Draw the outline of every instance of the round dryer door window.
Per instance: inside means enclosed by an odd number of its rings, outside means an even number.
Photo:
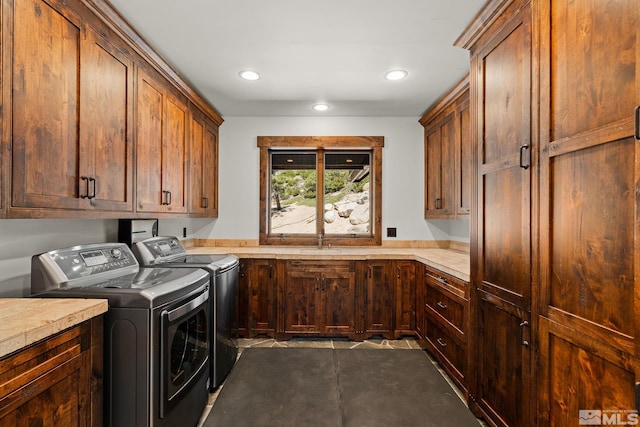
[[[203,371],[208,365],[209,348],[208,343],[208,317],[209,313],[208,290],[196,298],[190,300],[179,307],[162,313],[162,327],[164,339],[164,354],[160,367],[163,379],[162,388],[161,417],[164,412],[172,407],[181,391],[188,390],[190,385],[194,384],[197,378],[201,377]]]

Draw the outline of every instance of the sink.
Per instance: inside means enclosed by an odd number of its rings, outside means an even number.
[[[320,255],[323,254],[339,254],[343,252],[339,249],[329,248],[324,248],[320,249],[316,248],[310,248],[306,249],[301,249],[300,252],[303,253],[311,253]]]

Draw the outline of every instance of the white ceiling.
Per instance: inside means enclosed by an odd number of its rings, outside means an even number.
[[[484,4],[484,0],[128,0],[109,0],[112,4],[139,33],[160,54],[223,116],[420,116],[468,71],[469,52],[453,46],[455,40]],[[398,68],[407,70],[410,74],[403,81],[387,82],[383,76],[386,71]],[[238,72],[246,69],[256,70],[263,77],[257,81],[243,81]],[[310,107],[317,102],[327,102],[333,107],[325,113],[314,112]]]

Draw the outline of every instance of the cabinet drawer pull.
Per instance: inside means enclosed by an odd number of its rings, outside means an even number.
[[[449,283],[449,280],[446,278],[442,276],[438,276],[438,279],[444,283],[447,284]]]
[[[524,163],[524,152],[529,149],[529,145],[525,143],[520,148],[520,153],[519,166],[523,169],[528,169],[530,165],[529,165],[528,161],[527,163]]]
[[[443,303],[440,300],[438,303],[437,301],[437,306],[442,309],[445,310],[447,307],[447,305]]]
[[[441,339],[443,338],[439,338],[438,337],[437,342],[440,346],[444,348],[445,347],[447,347],[447,344]]]
[[[96,197],[96,179],[91,177],[89,177],[88,182],[91,183],[92,183],[92,190],[91,194],[87,196],[88,199],[92,199]]]
[[[209,206],[209,201],[208,197],[203,197],[202,200],[202,208],[207,209]]]
[[[86,190],[85,194],[80,195],[81,198],[84,199],[89,197],[89,178],[85,176],[81,176],[81,180],[86,182]]]
[[[171,205],[172,201],[172,199],[171,192],[169,191],[164,190],[163,192],[162,190],[163,196],[162,205]]]

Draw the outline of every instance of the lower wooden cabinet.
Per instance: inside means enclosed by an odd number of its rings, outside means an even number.
[[[467,376],[467,337],[469,313],[468,284],[436,269],[425,266],[423,290],[424,294],[424,340],[421,341],[426,349],[430,352],[464,392],[468,391]]]
[[[392,339],[407,335],[417,336],[422,348],[431,353],[466,394],[468,387],[468,365],[467,338],[469,327],[469,283],[434,268],[413,260],[298,260],[246,259],[242,258],[240,264],[239,335],[248,338],[262,335],[282,340],[298,336],[346,337],[358,341],[376,336]]]
[[[362,288],[363,294],[362,298],[363,304],[361,312],[361,322],[363,333],[363,339],[369,338],[375,335],[379,335],[389,339],[393,339],[394,299],[395,294],[393,286],[396,280],[391,271],[391,262],[384,260],[373,260],[358,263],[358,277],[362,279]]]
[[[416,303],[416,262],[408,260],[392,261],[392,273],[394,278],[395,298],[394,338],[398,338],[404,335],[415,335]]]
[[[17,352],[0,359],[0,426],[31,426],[54,427],[89,426],[102,426],[103,420],[102,390],[103,354],[103,317],[97,317]]]
[[[297,261],[286,261],[284,278],[279,282],[279,321],[277,337],[283,339],[294,335],[345,336],[358,339],[356,327],[356,295],[355,262],[351,261]]]
[[[276,317],[277,303],[276,299],[277,283],[277,264],[275,259],[244,259],[240,259],[239,285],[239,324],[238,333],[240,337],[250,338],[260,335],[275,337],[276,329]]]

